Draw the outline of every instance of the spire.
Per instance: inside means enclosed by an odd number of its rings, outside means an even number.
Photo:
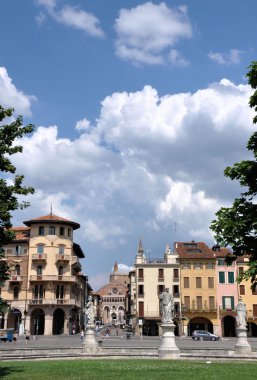
[[[144,251],[143,248],[141,238],[139,240],[138,249],[138,253],[136,253],[140,256],[143,256]]]
[[[114,272],[118,272],[118,266],[117,261],[115,261],[114,266]]]

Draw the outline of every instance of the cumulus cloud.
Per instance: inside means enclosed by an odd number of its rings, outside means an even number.
[[[80,131],[84,131],[88,130],[91,126],[91,125],[90,121],[85,118],[84,119],[77,121],[75,128],[76,130]]]
[[[230,49],[230,51],[225,53],[217,52],[213,52],[211,51],[208,55],[209,58],[219,64],[224,65],[229,65],[236,64],[240,63],[241,57],[241,56],[243,52],[237,49]]]
[[[163,2],[159,4],[155,4],[151,2],[147,2],[130,9],[121,9],[114,25],[117,36],[115,44],[116,53],[120,58],[131,61],[137,64],[162,64],[167,61],[177,64],[184,65],[187,61],[181,57],[179,52],[174,50],[167,50],[178,44],[181,39],[191,38],[193,34],[192,27],[187,15],[187,7],[170,8]]]
[[[0,67],[0,103],[2,106],[7,108],[10,107],[14,108],[16,113],[21,114],[25,116],[32,116],[31,108],[32,102],[36,101],[36,97],[32,95],[28,95],[24,94],[21,90],[18,90],[12,82],[12,80],[9,76],[7,71],[5,67]]]
[[[56,21],[67,26],[75,28],[80,30],[92,36],[100,38],[104,37],[104,32],[100,26],[100,22],[96,16],[89,12],[82,10],[75,6],[65,5],[61,8],[57,8],[57,0],[38,0],[38,5],[42,6],[45,11]],[[45,13],[40,12],[37,17],[37,21],[41,24],[45,19]]]
[[[88,127],[89,121],[85,118],[79,123],[81,127],[79,137],[72,139],[58,137],[58,126],[38,127],[33,135],[22,138],[24,149],[23,154],[14,156],[14,163],[25,176],[27,183],[35,187],[38,191],[30,197],[32,206],[21,216],[25,219],[49,212],[51,203],[55,213],[79,222],[82,226],[76,233],[88,253],[87,260],[107,266],[114,257],[122,257],[129,265],[133,265],[139,236],[149,241],[148,246],[154,252],[152,245],[171,243],[171,232],[176,222],[176,239],[188,240],[197,239],[209,242],[212,238],[209,229],[210,222],[221,205],[228,205],[238,190],[235,184],[226,180],[223,175],[223,171],[226,166],[247,157],[246,143],[252,130],[252,112],[247,104],[252,91],[248,85],[236,84],[226,79],[192,93],[179,93],[160,96],[156,90],[150,86],[145,86],[141,91],[113,93],[102,101],[100,114],[93,129]]]

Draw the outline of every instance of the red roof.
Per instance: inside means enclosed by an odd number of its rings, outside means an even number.
[[[44,223],[48,223],[52,222],[72,225],[74,230],[80,228],[80,224],[64,218],[58,216],[51,213],[50,214],[31,219],[32,220],[24,221],[24,223],[25,225],[30,226],[33,224],[38,224],[44,222]]]
[[[193,242],[175,242],[174,245],[174,252],[176,252],[179,256],[179,258],[187,258],[194,259],[207,258],[211,259],[211,258],[215,259],[215,252],[210,248],[203,242],[197,242],[191,241]]]

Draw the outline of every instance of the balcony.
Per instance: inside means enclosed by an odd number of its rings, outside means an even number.
[[[31,299],[33,300],[28,300],[28,305],[61,305],[76,305],[79,303],[74,299]]]
[[[236,310],[231,308],[225,308],[224,310],[222,306],[220,306],[219,309],[219,314],[222,315],[229,315],[233,314],[232,315],[236,314]]]
[[[70,260],[70,256],[66,254],[56,254],[56,262],[68,263]]]
[[[9,278],[9,282],[22,282],[22,277],[18,275],[11,275],[10,280]]]
[[[217,312],[217,308],[215,307],[204,307],[200,308],[194,307],[185,307],[185,311],[183,312],[188,313],[215,313]]]
[[[47,281],[62,282],[77,282],[77,277],[75,276],[61,276],[55,275],[57,276],[51,275],[33,275],[29,277],[29,280],[32,282],[43,282]]]
[[[174,283],[178,283],[179,281],[179,277],[173,277],[173,281]]]
[[[151,319],[149,318],[156,319],[161,319],[160,312],[159,310],[151,310],[153,311],[146,310],[148,311],[144,311],[138,312],[138,316],[136,317],[141,318],[146,318]]]
[[[46,262],[47,260],[47,255],[45,254],[32,254],[32,261],[41,262]]]
[[[71,264],[75,270],[80,271],[81,271],[81,265],[78,257],[76,256],[72,256],[71,259]]]

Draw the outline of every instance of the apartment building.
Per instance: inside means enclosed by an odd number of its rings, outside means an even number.
[[[184,331],[186,335],[191,335],[195,329],[207,330],[216,334],[219,332],[219,321],[217,313],[217,295],[216,291],[217,287],[216,270],[216,258],[213,251],[204,242],[178,242],[174,243],[174,251],[178,256],[180,271],[181,304],[182,315],[184,322]]]
[[[25,227],[14,227],[15,239],[5,247],[5,255],[7,260],[12,266],[11,278],[2,289],[2,297],[8,301],[10,306],[8,311],[0,316],[1,327],[12,327],[21,333],[28,329],[32,335],[47,335],[77,332],[84,323],[83,314],[83,308],[88,287],[87,277],[81,273],[80,259],[85,257],[81,247],[73,241],[73,232],[81,226],[77,223],[64,218],[51,214],[25,221]]]
[[[162,318],[160,311],[160,301],[159,296],[167,287],[174,296],[175,308],[175,315],[174,322],[176,326],[175,333],[177,336],[179,333],[180,301],[179,270],[178,255],[172,253],[168,244],[162,258],[146,258],[144,252],[141,240],[140,240],[135,261],[134,286],[131,290],[131,295],[132,309],[134,313],[133,322],[132,322],[135,327],[138,334],[149,335],[159,335],[160,331],[159,330]]]

